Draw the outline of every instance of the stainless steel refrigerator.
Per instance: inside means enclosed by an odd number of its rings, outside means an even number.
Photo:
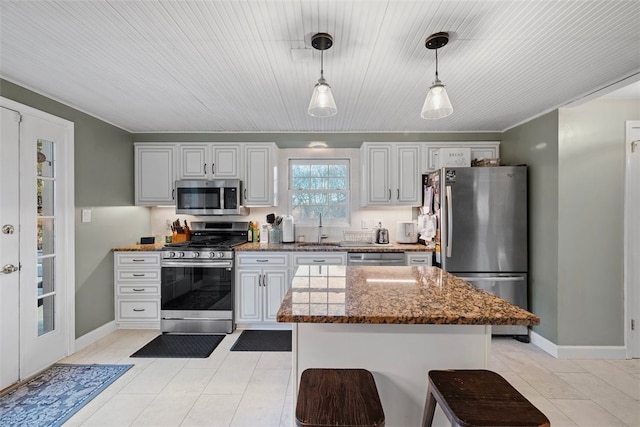
[[[501,167],[455,167],[445,168],[423,176],[423,211],[437,217],[437,228],[436,239],[440,252],[436,250],[434,264],[482,289],[528,310],[528,286],[527,273],[528,269],[527,242],[528,227],[527,214],[527,166]],[[528,331],[527,326],[493,326],[492,333],[498,335],[514,335],[527,341]]]

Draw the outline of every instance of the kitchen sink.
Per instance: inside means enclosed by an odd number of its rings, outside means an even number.
[[[339,243],[335,242],[303,242],[299,243],[296,243],[297,246],[302,247],[334,247],[339,246]]]

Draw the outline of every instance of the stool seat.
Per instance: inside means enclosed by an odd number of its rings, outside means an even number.
[[[320,369],[313,368],[304,370],[301,376],[296,408],[296,425],[300,427],[324,427],[328,426],[337,427],[383,427],[385,418],[373,375],[365,369]]]
[[[501,426],[506,427],[524,426],[549,427],[550,423],[547,417],[523,396],[501,376],[494,372],[486,370],[433,370],[428,373],[429,383],[423,421],[423,427],[431,426],[433,419],[436,403],[440,406],[452,425],[468,427],[490,426],[495,427]]]

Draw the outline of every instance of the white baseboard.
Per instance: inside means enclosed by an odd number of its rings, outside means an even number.
[[[111,321],[91,331],[76,339],[75,344],[75,352],[79,351],[115,331],[117,328],[115,321]]]
[[[531,342],[538,347],[549,354],[559,359],[626,359],[627,353],[625,346],[560,346],[550,341],[533,331],[530,334]]]

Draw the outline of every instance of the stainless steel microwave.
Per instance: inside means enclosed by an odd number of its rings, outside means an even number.
[[[250,210],[242,205],[243,184],[241,180],[178,180],[175,187],[176,201],[176,214],[201,215],[248,215]]]

